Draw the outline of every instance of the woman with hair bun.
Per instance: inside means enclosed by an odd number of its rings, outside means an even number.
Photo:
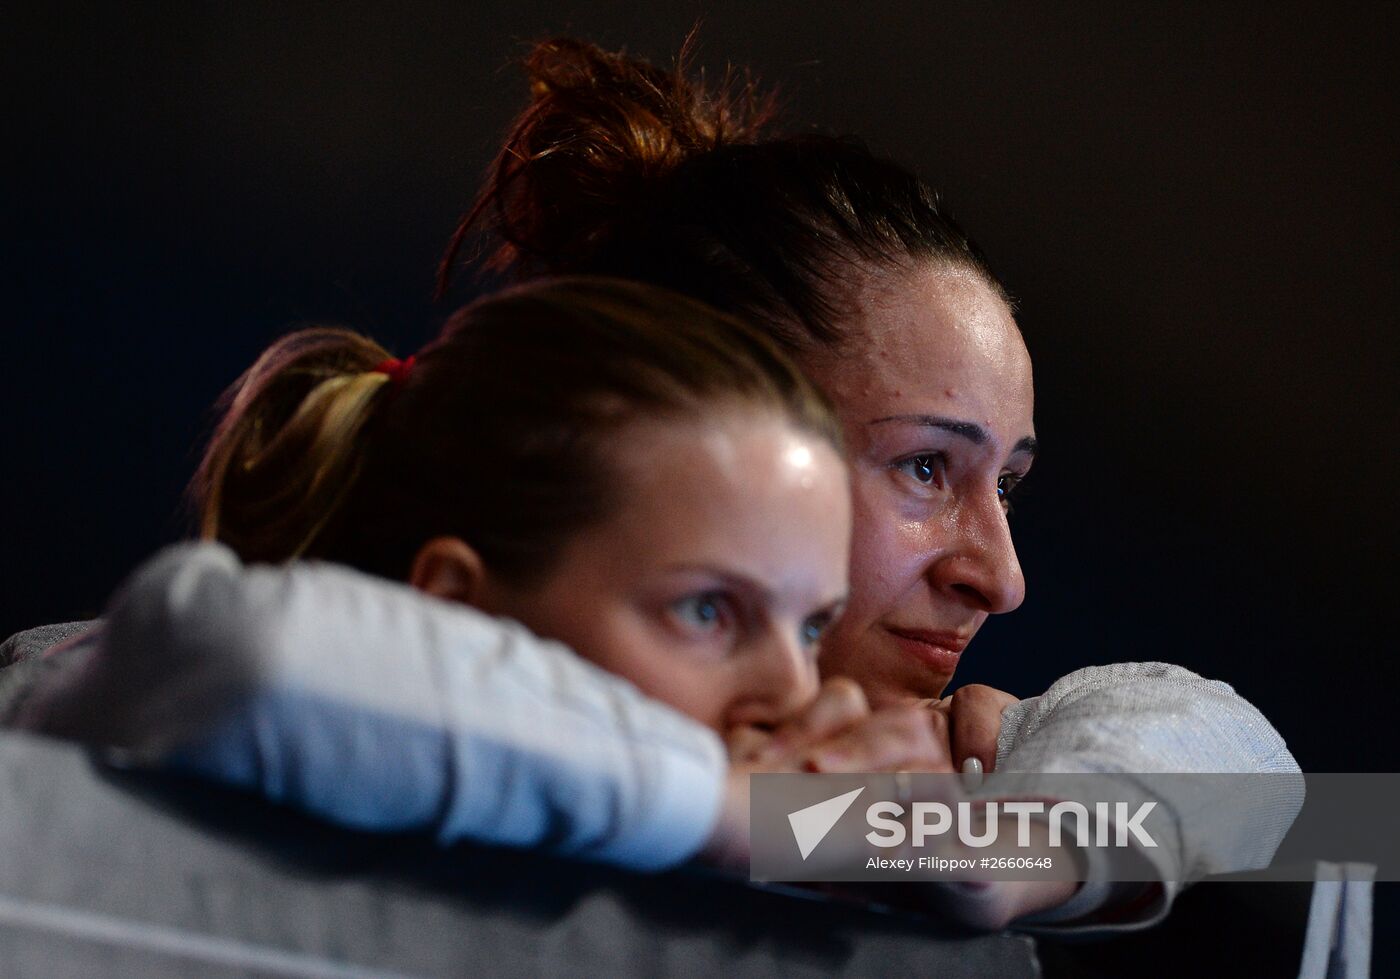
[[[447,289],[465,244],[489,270],[513,282],[566,271],[610,274],[666,286],[745,317],[779,343],[830,398],[842,423],[854,499],[850,600],[822,646],[821,673],[856,679],[873,706],[928,702],[947,724],[955,766],[1030,772],[1299,771],[1274,727],[1229,687],[1167,664],[1121,664],[1079,670],[1060,680],[1043,696],[1020,702],[988,687],[964,687],[940,701],[964,650],[987,618],[1019,607],[1026,587],[1006,519],[1010,499],[1035,460],[1032,369],[1007,293],[978,248],[919,177],[848,138],[823,135],[769,136],[775,105],[748,79],[730,74],[715,88],[687,76],[685,51],[670,71],[570,38],[538,44],[525,59],[532,103],[516,118],[472,208],[461,219],[439,269],[439,294]],[[1277,847],[1302,802],[1298,794],[1251,807],[1252,822],[1230,841],[1218,829],[1180,825],[1180,850],[1154,856],[1164,884],[1146,891],[1088,886],[1045,921],[1137,928],[1162,918],[1181,882],[1202,873],[1249,869],[1255,859],[1246,841]]]
[[[1031,366],[1005,293],[980,252],[917,177],[852,140],[818,135],[765,139],[773,107],[749,82],[709,90],[684,75],[569,39],[539,44],[525,60],[533,101],[515,122],[472,209],[462,218],[441,265],[438,291],[445,290],[464,241],[478,239],[486,267],[512,281],[575,271],[612,275],[668,286],[757,323],[803,366],[834,401],[848,439],[857,504],[851,603],[823,652],[823,671],[855,678],[875,703],[941,696],[965,647],[988,616],[1017,608],[1025,590],[1005,514],[1013,492],[1035,459]],[[990,769],[996,746],[983,743],[981,761]]]

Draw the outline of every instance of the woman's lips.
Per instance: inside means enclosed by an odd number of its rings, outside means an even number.
[[[952,675],[955,671],[961,656],[971,637],[957,634],[915,629],[885,627],[887,631],[904,651],[917,660],[945,674]]]

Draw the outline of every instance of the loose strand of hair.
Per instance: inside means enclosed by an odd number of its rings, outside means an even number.
[[[778,114],[780,103],[777,89],[765,91],[751,71],[728,64],[719,86],[710,86],[702,69],[693,76],[690,69],[697,49],[700,24],[698,20],[688,33],[670,69],[659,69],[645,61],[562,37],[535,44],[523,62],[531,83],[532,100],[509,126],[503,144],[487,168],[483,186],[456,225],[436,269],[434,295],[439,300],[446,296],[458,267],[474,264],[485,271],[523,273],[522,264],[536,263],[549,272],[571,272],[579,269],[552,267],[551,256],[541,254],[535,240],[516,225],[520,202],[515,195],[530,193],[518,185],[534,165],[567,147],[567,141],[522,153],[537,132],[566,102],[578,96],[579,86],[556,88],[545,82],[542,59],[545,52],[567,51],[595,77],[601,68],[649,91],[653,99],[631,99],[637,109],[655,121],[647,130],[665,132],[670,145],[655,158],[671,161],[659,170],[643,171],[643,179],[657,181],[686,160],[726,145],[756,141]],[[599,131],[621,131],[617,120],[606,122],[607,97],[592,96],[593,120],[583,111],[581,120],[597,122]],[[626,157],[629,148],[644,144],[646,133],[634,128],[631,139],[615,144]],[[472,233],[481,233],[482,241],[464,261],[462,251]],[[633,162],[645,165],[651,159],[645,154],[632,154]],[[621,124],[635,126],[635,119],[625,113]],[[644,191],[639,187],[624,196],[640,197]]]

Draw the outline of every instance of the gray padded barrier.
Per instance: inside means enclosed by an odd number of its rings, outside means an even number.
[[[1039,975],[1034,944],[1027,937],[954,934],[918,918],[776,893],[696,872],[643,876],[534,854],[466,847],[445,852],[422,840],[343,832],[236,793],[186,781],[114,771],[95,764],[82,748],[10,732],[0,735],[0,978],[117,976],[164,977],[286,976],[363,977],[502,975],[713,976],[925,975],[1018,977]]]

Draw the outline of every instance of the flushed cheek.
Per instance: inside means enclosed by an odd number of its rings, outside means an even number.
[[[853,540],[851,576],[851,598],[847,616],[873,622],[896,610],[910,599],[911,594],[927,588],[927,571],[938,555],[936,530],[929,522],[893,518],[890,506],[873,509],[858,507]]]
[[[644,669],[636,671],[629,677],[643,692],[676,708],[693,719],[714,729],[721,728],[734,700],[732,679],[724,669],[702,669],[674,662],[652,662]]]

